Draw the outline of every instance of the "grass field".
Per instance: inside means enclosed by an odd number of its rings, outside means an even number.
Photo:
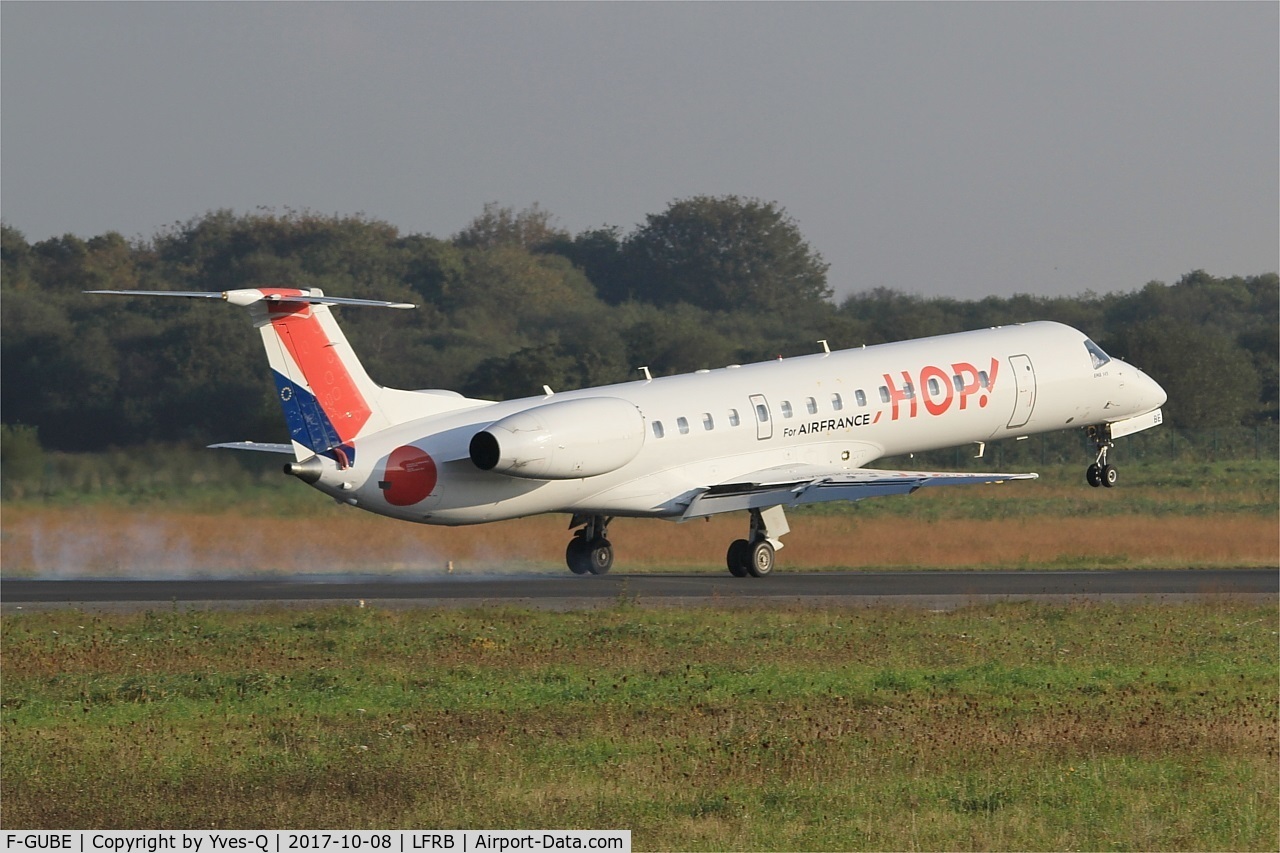
[[[1280,566],[1280,521],[1276,461],[1182,465],[1133,465],[1117,489],[1089,489],[1076,467],[1047,469],[1039,481],[926,490],[915,495],[811,507],[789,513],[793,530],[779,556],[779,568],[1070,568]],[[54,499],[7,501],[0,521],[5,573],[12,575],[176,576],[314,572],[433,573],[452,563],[458,573],[516,570],[561,571],[568,534],[565,516],[546,516],[467,528],[438,528],[393,521],[340,505],[278,474],[275,480],[238,490],[201,485],[63,495]],[[741,513],[685,524],[620,518],[610,528],[619,570],[721,570],[726,544],[746,533],[746,515]]]
[[[1217,603],[1168,607],[999,605],[954,611],[769,609],[695,612],[627,607],[561,614],[508,610],[442,612],[362,609],[89,615],[68,611],[6,615],[0,628],[3,674],[3,823],[6,827],[631,828],[636,849],[1277,849],[1280,751],[1277,741],[1277,614],[1275,608]]]
[[[1000,605],[941,613],[888,609],[641,610],[621,602],[609,610],[567,613],[350,609],[91,615],[70,611],[8,613],[0,623],[1,821],[5,827],[630,828],[636,849],[1173,849],[1274,850],[1280,848],[1277,608],[1220,603],[1163,607]],[[110,478],[4,502],[0,534],[5,575],[162,577],[267,573],[391,573],[563,571],[564,516],[454,529],[408,525],[341,507],[288,479],[177,482],[170,464],[152,480]],[[1280,565],[1276,461],[1127,467],[1120,489],[1089,489],[1075,467],[1044,470],[1040,482],[954,489],[794,512],[779,568],[1086,568]],[[620,571],[722,571],[724,546],[745,532],[744,515],[680,525],[622,519],[611,526]]]

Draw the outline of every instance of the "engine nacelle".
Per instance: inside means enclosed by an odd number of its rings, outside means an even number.
[[[528,479],[576,479],[604,474],[618,469],[636,457],[644,443],[644,418],[635,405],[619,398],[600,397],[569,400],[546,404],[514,414],[495,422],[472,438],[469,449],[471,461],[480,469]]]

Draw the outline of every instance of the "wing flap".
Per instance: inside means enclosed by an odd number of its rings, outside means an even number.
[[[837,474],[813,476],[807,479],[770,480],[766,477],[759,481],[748,480],[716,485],[708,488],[694,497],[681,518],[686,519],[698,518],[720,513],[761,508],[778,505],[790,507],[806,504],[840,500],[855,501],[873,497],[911,493],[921,488],[936,486],[965,485],[1035,479],[1039,476],[1034,473],[941,473],[860,469]]]

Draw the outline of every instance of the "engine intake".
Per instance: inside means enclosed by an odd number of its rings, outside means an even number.
[[[635,405],[619,398],[597,397],[551,403],[516,413],[493,423],[472,437],[469,447],[470,458],[479,469],[529,479],[576,479],[604,474],[618,469],[636,457],[644,443],[644,418]]]

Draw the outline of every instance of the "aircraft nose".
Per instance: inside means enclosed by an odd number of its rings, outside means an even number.
[[[1162,386],[1144,372],[1140,371],[1143,403],[1153,409],[1163,406],[1167,399],[1167,394]]]

